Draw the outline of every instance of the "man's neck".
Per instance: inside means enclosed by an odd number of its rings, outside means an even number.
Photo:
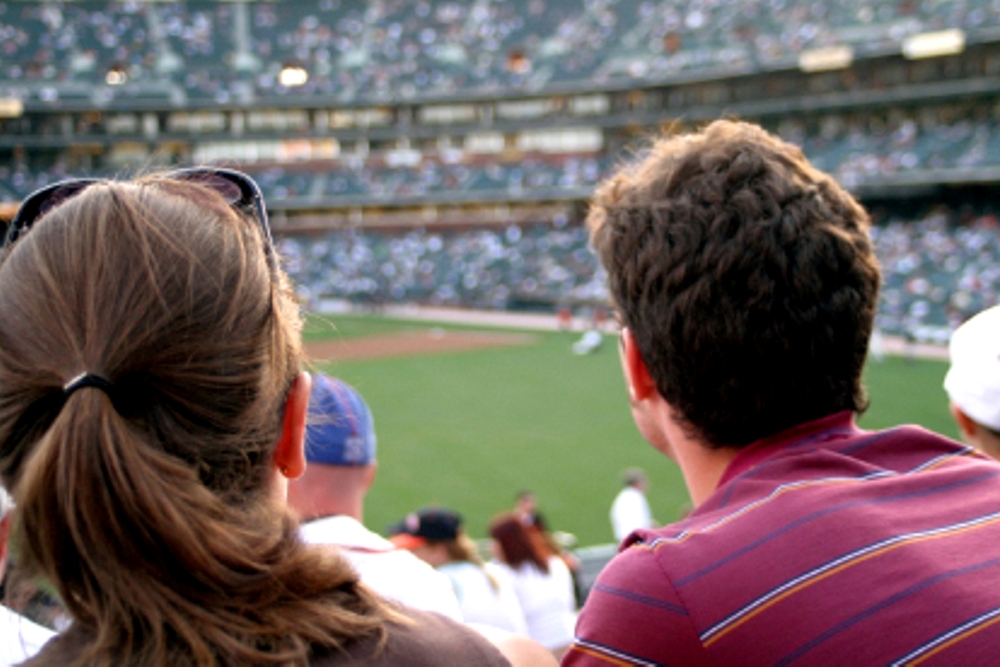
[[[677,461],[690,493],[693,505],[697,508],[710,496],[715,492],[723,475],[738,451],[730,448],[712,449],[697,441],[690,450],[685,452],[682,460]]]
[[[731,448],[712,448],[700,440],[689,436],[673,417],[672,408],[664,402],[657,411],[657,421],[664,439],[661,444],[653,443],[655,447],[672,459],[680,469],[694,506],[698,507],[715,491],[725,471],[736,455],[738,450]]]

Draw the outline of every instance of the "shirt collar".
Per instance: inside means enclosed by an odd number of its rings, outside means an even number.
[[[793,446],[824,442],[834,437],[850,435],[862,432],[854,423],[854,413],[850,410],[844,410],[816,420],[797,425],[756,441],[739,450],[722,475],[717,488],[722,486],[768,459]]]
[[[381,536],[367,529],[358,521],[352,517],[344,515],[335,515],[317,519],[300,525],[300,530],[306,542],[313,543],[333,544],[344,549],[375,552],[393,551],[397,548],[390,542]]]

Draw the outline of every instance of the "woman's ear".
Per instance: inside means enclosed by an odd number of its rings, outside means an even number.
[[[307,468],[304,450],[308,408],[312,382],[311,375],[302,371],[294,380],[286,398],[281,436],[274,452],[274,464],[284,477],[291,479],[299,478]]]

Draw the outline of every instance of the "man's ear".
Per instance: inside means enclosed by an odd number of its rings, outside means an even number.
[[[655,383],[649,373],[648,369],[639,349],[634,336],[629,327],[624,327],[621,332],[620,345],[620,353],[627,387],[632,401],[637,402],[647,399],[658,391]]]
[[[281,436],[274,451],[274,464],[284,477],[291,479],[299,478],[305,472],[306,462],[304,450],[308,408],[312,382],[311,375],[302,371],[294,380],[286,398]]]
[[[953,417],[960,430],[962,437],[968,441],[975,438],[978,431],[979,425],[971,418],[959,407],[954,402],[950,402],[950,410]]]
[[[377,471],[377,463],[372,463],[365,467],[367,468],[363,481],[364,489],[366,493],[371,487],[376,477]]]

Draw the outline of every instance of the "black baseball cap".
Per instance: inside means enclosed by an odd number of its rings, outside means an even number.
[[[458,535],[462,521],[461,514],[445,508],[433,507],[422,509],[408,515],[404,519],[389,527],[388,532],[392,535],[391,540],[398,548],[411,549],[416,548],[430,542],[449,541],[455,539]]]

